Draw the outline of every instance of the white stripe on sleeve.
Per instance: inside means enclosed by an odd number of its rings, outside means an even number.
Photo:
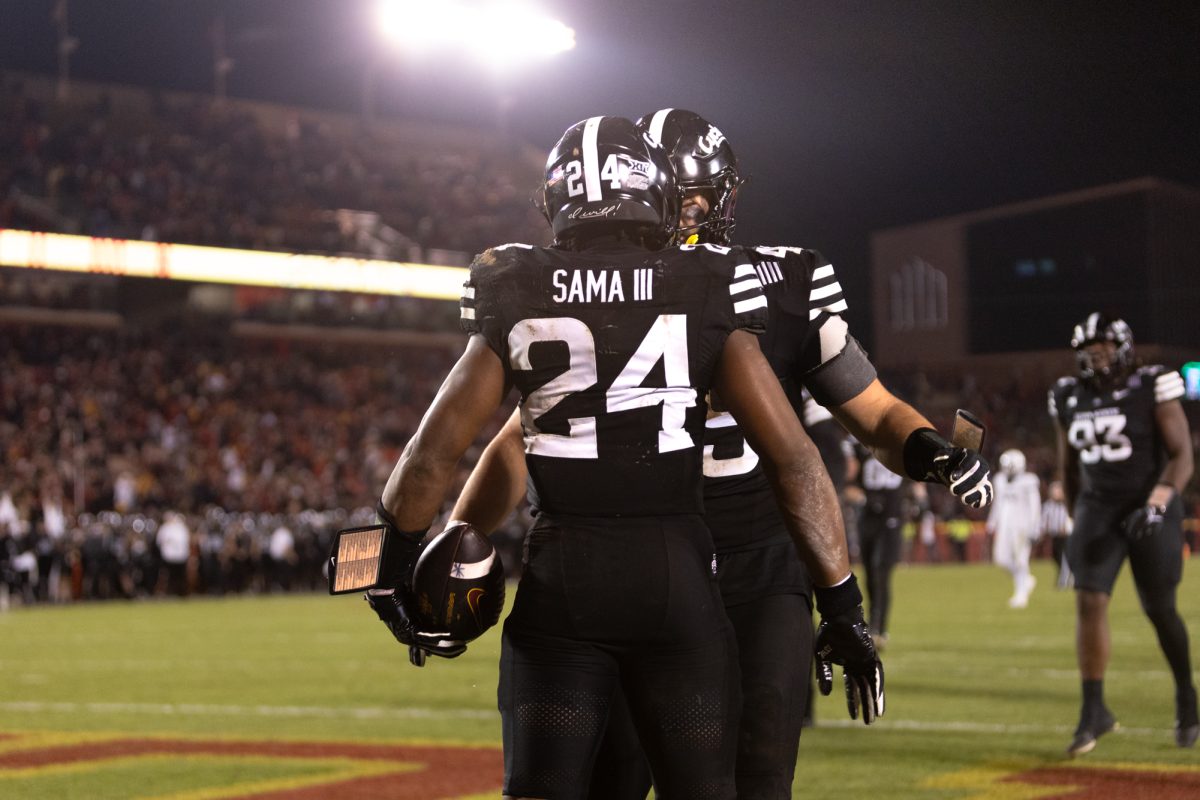
[[[1180,373],[1173,371],[1169,371],[1157,375],[1155,382],[1155,398],[1157,403],[1162,403],[1181,398],[1185,393],[1185,385]]]
[[[733,307],[735,314],[741,314],[757,308],[763,308],[767,307],[768,303],[766,296],[761,294],[755,297],[735,302]]]

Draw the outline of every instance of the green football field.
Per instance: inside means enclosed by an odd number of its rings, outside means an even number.
[[[499,631],[493,630],[456,661],[435,660],[418,671],[357,597],[279,596],[259,598],[118,603],[15,609],[0,615],[0,798],[164,798],[297,797],[498,798],[501,772],[500,721],[494,704]],[[818,725],[804,733],[793,796],[859,798],[1200,797],[1200,753],[1173,745],[1173,687],[1149,623],[1142,617],[1126,570],[1115,592],[1112,619],[1114,653],[1107,681],[1107,700],[1123,725],[1086,758],[1068,762],[1061,756],[1076,722],[1079,686],[1073,660],[1073,593],[1054,590],[1051,566],[1042,561],[1034,567],[1040,583],[1025,611],[1006,607],[1011,582],[1001,569],[985,565],[901,567],[896,574],[891,644],[883,655],[887,672],[887,716],[869,728],[849,720],[838,692],[818,704]],[[1200,580],[1184,580],[1179,603],[1195,642],[1200,621]]]

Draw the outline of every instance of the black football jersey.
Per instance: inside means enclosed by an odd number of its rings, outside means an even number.
[[[862,391],[876,375],[852,338],[842,315],[848,307],[833,268],[816,250],[784,247],[760,247],[746,250],[763,285],[768,303],[769,318],[766,332],[760,339],[761,348],[799,414],[803,409],[802,382],[815,381],[826,389],[823,396],[848,399]],[[774,507],[775,501],[756,454],[747,444],[733,417],[726,412],[707,419],[704,445],[705,501],[709,522],[718,550],[741,549],[783,534],[781,525],[750,525],[748,520],[769,520],[770,515],[754,512],[762,505]],[[850,349],[855,368],[827,372],[819,369]]]
[[[702,513],[701,448],[709,388],[727,336],[738,328],[760,334],[765,326],[767,302],[757,272],[742,254],[707,248],[683,247],[651,253],[630,247],[574,252],[510,244],[481,253],[472,265],[461,303],[464,330],[483,335],[502,361],[509,379],[519,392],[532,504],[546,512],[594,516],[625,516]]]
[[[1157,364],[1136,369],[1122,382],[1110,388],[1099,389],[1089,382],[1073,377],[1062,377],[1049,393],[1049,410],[1066,432],[1069,443],[1078,453],[1081,492],[1119,500],[1142,499],[1149,493],[1160,476],[1167,456],[1156,426],[1155,409],[1157,404],[1179,399],[1185,393],[1181,375]]]

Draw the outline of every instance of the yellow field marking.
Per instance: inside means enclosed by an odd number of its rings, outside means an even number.
[[[191,762],[202,761],[238,762],[248,764],[289,764],[328,769],[334,772],[321,772],[321,783],[326,781],[325,775],[333,774],[353,777],[372,776],[384,773],[399,773],[416,771],[425,767],[408,762],[371,759],[354,759],[342,757],[316,758],[281,756],[166,752],[122,755],[100,755],[73,760],[69,762],[27,767],[0,769],[0,780],[24,779],[55,775],[74,774],[94,771],[101,766],[123,767],[149,763],[182,760]]]
[[[10,734],[15,738],[0,738],[0,754],[23,751],[48,749],[58,747],[100,743],[113,740],[129,738],[129,734],[117,733],[38,731],[0,731],[2,733]]]
[[[1018,783],[1000,783],[1005,778],[1047,766],[1046,762],[1037,760],[994,762],[949,773],[932,776],[921,781],[922,788],[959,790],[964,791],[976,789],[976,793],[966,796],[961,800],[1035,800],[1060,794],[1072,786],[1035,786]]]
[[[1066,792],[1081,788],[1083,785],[1069,782],[1051,785],[1041,784],[1035,785],[1003,780],[1038,770],[1067,768],[1084,772],[1119,771],[1134,771],[1146,773],[1168,773],[1181,772],[1200,773],[1200,765],[1150,763],[1062,760],[1058,761],[1024,760],[991,763],[923,779],[920,785],[924,788],[967,791],[974,789],[975,793],[965,796],[961,800],[1030,800],[1061,795]]]

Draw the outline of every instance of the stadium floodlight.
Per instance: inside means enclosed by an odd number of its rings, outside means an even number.
[[[503,68],[521,61],[550,56],[575,48],[575,31],[563,23],[549,18],[527,6],[512,2],[469,3],[462,0],[380,0],[379,19],[382,31],[405,52],[421,54],[436,50],[454,50],[469,54],[488,67]]]

